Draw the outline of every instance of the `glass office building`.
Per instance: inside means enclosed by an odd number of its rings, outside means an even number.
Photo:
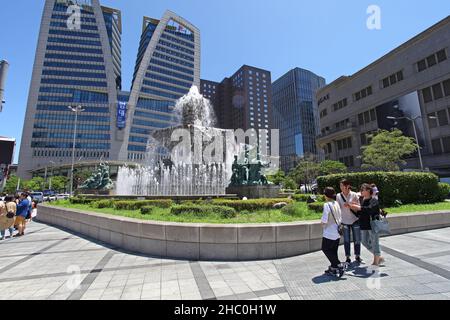
[[[325,79],[307,70],[295,68],[284,75],[272,84],[272,88],[273,100],[272,104],[273,112],[273,127],[280,130],[280,161],[282,170],[288,172],[295,167],[299,160],[306,157],[318,155],[316,144],[316,138],[319,122],[318,109],[315,100],[316,91],[325,85]]]
[[[167,11],[161,20],[144,17],[143,30],[139,47],[128,106],[128,121],[125,130],[124,142],[120,154],[120,160],[138,162],[144,161],[148,152],[158,152],[158,150],[151,150],[154,146],[149,145],[149,137],[153,131],[177,125],[177,120],[174,116],[173,109],[177,100],[189,92],[190,88],[194,85],[200,88],[200,31],[190,23],[172,12]]]
[[[173,124],[171,110],[176,100],[188,92],[192,85],[200,85],[200,38],[198,29],[171,12],[167,12],[161,20],[144,18],[144,25],[131,92],[122,92],[121,40],[122,26],[120,10],[100,6],[99,0],[46,0],[40,30],[26,112],[19,158],[18,176],[30,179],[32,172],[43,168],[71,163],[75,124],[75,114],[68,106],[82,106],[83,110],[78,116],[75,155],[76,161],[93,161],[104,160],[139,161],[144,158],[148,137],[154,129],[163,128]]]

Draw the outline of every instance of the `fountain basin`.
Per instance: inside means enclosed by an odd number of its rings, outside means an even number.
[[[293,223],[225,225],[153,222],[70,209],[41,205],[39,211],[38,220],[42,222],[60,227],[85,236],[132,252],[156,257],[197,261],[244,261],[278,259],[296,256],[320,250],[323,230],[320,221],[313,221]],[[450,227],[450,211],[394,215],[388,217],[393,235],[441,228]]]

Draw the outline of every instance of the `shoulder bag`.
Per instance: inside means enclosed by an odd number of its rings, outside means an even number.
[[[336,218],[333,212],[332,208],[330,204],[328,204],[328,205],[330,209],[330,211],[336,224],[338,228],[338,232],[341,237],[344,233],[344,227],[343,225],[338,223]]]

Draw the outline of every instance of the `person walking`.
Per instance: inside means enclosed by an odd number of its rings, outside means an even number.
[[[16,204],[13,197],[7,196],[3,202],[0,202],[0,236],[1,234],[0,240],[6,240],[6,230],[9,230],[9,234],[12,239],[14,231],[14,226],[16,211]]]
[[[341,209],[342,216],[342,220],[344,235],[344,244],[346,259],[346,263],[349,264],[352,262],[351,257],[351,241],[353,236],[355,259],[356,262],[360,264],[364,262],[361,258],[361,230],[359,222],[359,219],[350,207],[350,203],[358,203],[359,199],[358,195],[352,191],[351,184],[348,180],[343,179],[340,184],[341,193],[337,197],[337,201]]]
[[[30,221],[32,222],[34,218],[38,217],[37,216],[37,209],[38,205],[37,201],[34,200],[32,203],[32,209]]]
[[[373,266],[378,266],[384,263],[385,259],[381,256],[381,252],[379,240],[379,235],[372,230],[371,221],[379,218],[380,214],[380,210],[379,201],[374,196],[374,192],[372,186],[368,184],[363,184],[361,187],[361,193],[363,197],[362,201],[359,203],[351,203],[350,208],[356,212],[359,217],[359,220],[361,228],[361,235],[362,243],[374,256]]]
[[[336,193],[334,189],[329,187],[325,189],[324,194],[326,198],[326,203],[324,204],[323,215],[321,220],[323,228],[322,250],[332,265],[325,272],[326,274],[341,277],[344,275],[344,269],[338,257],[338,252],[341,236],[340,232],[341,228],[341,212],[340,207],[336,200]]]
[[[22,193],[20,196],[19,203],[17,206],[16,219],[15,223],[17,227],[19,233],[15,237],[20,237],[25,235],[26,223],[26,219],[29,213],[30,208],[30,204],[28,199],[27,198],[28,195],[26,193]]]

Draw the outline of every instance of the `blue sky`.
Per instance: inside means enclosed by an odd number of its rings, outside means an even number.
[[[403,0],[340,0],[318,0],[312,1],[292,0],[102,0],[101,4],[122,10],[123,22],[122,48],[124,89],[129,88],[133,71],[144,15],[159,19],[168,8],[189,20],[201,30],[202,42],[202,78],[218,81],[232,74],[242,65],[246,64],[271,70],[273,81],[292,68],[297,67],[308,69],[326,78],[328,83],[340,76],[352,74],[450,14],[450,0],[430,0],[426,2]],[[0,59],[7,59],[11,64],[6,89],[7,102],[4,112],[0,114],[0,135],[17,138],[16,157],[17,161],[31,75],[44,0],[3,1],[0,13]],[[368,6],[374,4],[381,8],[382,30],[369,30],[366,26]]]

